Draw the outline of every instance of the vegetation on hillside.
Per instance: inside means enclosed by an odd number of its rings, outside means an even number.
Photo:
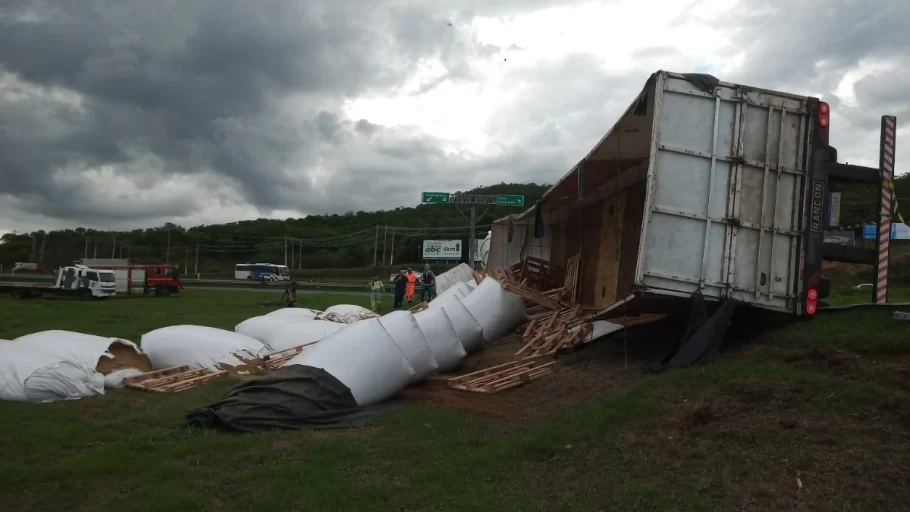
[[[145,262],[168,262],[196,270],[196,257],[198,249],[198,270],[209,275],[225,273],[235,262],[263,262],[284,263],[287,249],[289,265],[293,258],[294,268],[313,269],[371,267],[374,261],[374,245],[378,239],[377,257],[381,259],[385,248],[385,261],[403,263],[420,261],[422,239],[467,239],[469,223],[453,204],[429,204],[375,212],[352,211],[341,215],[311,215],[303,218],[261,219],[214,225],[204,225],[187,228],[169,223],[159,227],[126,231],[105,231],[86,228],[6,234],[0,240],[0,263],[7,270],[16,262],[39,262],[42,268],[51,269],[84,257],[133,257]],[[525,196],[525,207],[530,206],[543,195],[549,185],[501,183],[468,191],[477,194],[519,194]],[[478,207],[477,226],[488,226],[496,219],[522,210],[522,208],[493,206],[488,209]],[[480,228],[476,236],[483,238],[486,228]]]

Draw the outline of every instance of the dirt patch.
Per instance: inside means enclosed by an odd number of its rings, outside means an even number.
[[[399,396],[403,402],[429,404],[462,410],[479,417],[499,420],[512,424],[528,424],[552,417],[564,410],[608,394],[614,394],[642,374],[637,363],[625,366],[621,357],[617,358],[604,343],[585,350],[560,357],[553,374],[547,375],[522,386],[493,394],[475,393],[448,388],[444,380],[440,379],[425,381],[402,391]],[[516,335],[501,339],[467,358],[461,369],[451,376],[461,375],[513,360],[514,354],[522,345],[520,337]]]
[[[116,341],[109,346],[108,351],[115,357],[111,358],[102,356],[97,364],[96,369],[99,373],[106,375],[118,370],[134,368],[144,372],[152,371],[152,365],[148,356],[143,353],[138,352],[132,347]]]

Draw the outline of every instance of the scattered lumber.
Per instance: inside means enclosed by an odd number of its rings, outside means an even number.
[[[227,374],[226,370],[214,371],[206,368],[202,369],[190,370],[188,366],[184,365],[144,373],[124,378],[124,385],[129,388],[152,392],[178,392],[200,386]]]
[[[555,312],[547,317],[534,319],[529,323],[522,337],[525,343],[515,354],[515,358],[550,355],[561,349],[567,348],[583,342],[584,338],[592,331],[592,324],[583,318],[583,311],[581,305]],[[580,320],[585,323],[575,326],[571,325]]]
[[[274,371],[280,368],[288,361],[308,347],[313,345],[319,341],[315,341],[304,344],[283,350],[270,353],[262,357],[262,361],[268,371]]]
[[[510,362],[449,379],[448,387],[471,392],[492,394],[519,386],[553,372],[553,367],[556,361],[541,364],[540,360],[536,358]]]
[[[540,293],[525,285],[520,284],[503,279],[501,283],[505,290],[520,296],[526,300],[547,309],[557,311],[563,308],[563,305],[556,299],[546,293]]]

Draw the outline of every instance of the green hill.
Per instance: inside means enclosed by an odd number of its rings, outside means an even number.
[[[199,271],[207,275],[226,274],[236,262],[285,262],[285,245],[290,256],[292,246],[294,267],[308,269],[340,269],[372,266],[374,259],[374,243],[378,235],[377,257],[382,258],[384,238],[386,247],[386,262],[393,258],[396,263],[420,262],[422,239],[464,239],[468,237],[467,221],[454,205],[440,204],[397,208],[393,210],[372,212],[350,212],[340,215],[311,215],[304,218],[260,219],[223,224],[186,227],[169,224],[160,227],[127,231],[106,231],[84,228],[4,235],[0,241],[0,263],[6,273],[15,262],[32,262],[32,253],[43,269],[51,269],[83,257],[134,257],[143,262],[170,262],[195,270],[197,249]],[[531,205],[547,190],[548,184],[501,184],[467,191],[478,194],[524,194],[526,207]],[[478,207],[477,226],[489,226],[494,219],[524,210],[520,208],[495,207]],[[484,236],[487,228],[481,227],[476,234],[480,239]]]

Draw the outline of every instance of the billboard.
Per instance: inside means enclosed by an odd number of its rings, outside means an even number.
[[[829,244],[834,244],[851,246],[855,246],[855,234],[851,231],[830,231],[825,233],[824,243]]]
[[[422,259],[427,260],[433,259],[456,260],[461,259],[462,255],[462,240],[424,240],[423,244]]]

